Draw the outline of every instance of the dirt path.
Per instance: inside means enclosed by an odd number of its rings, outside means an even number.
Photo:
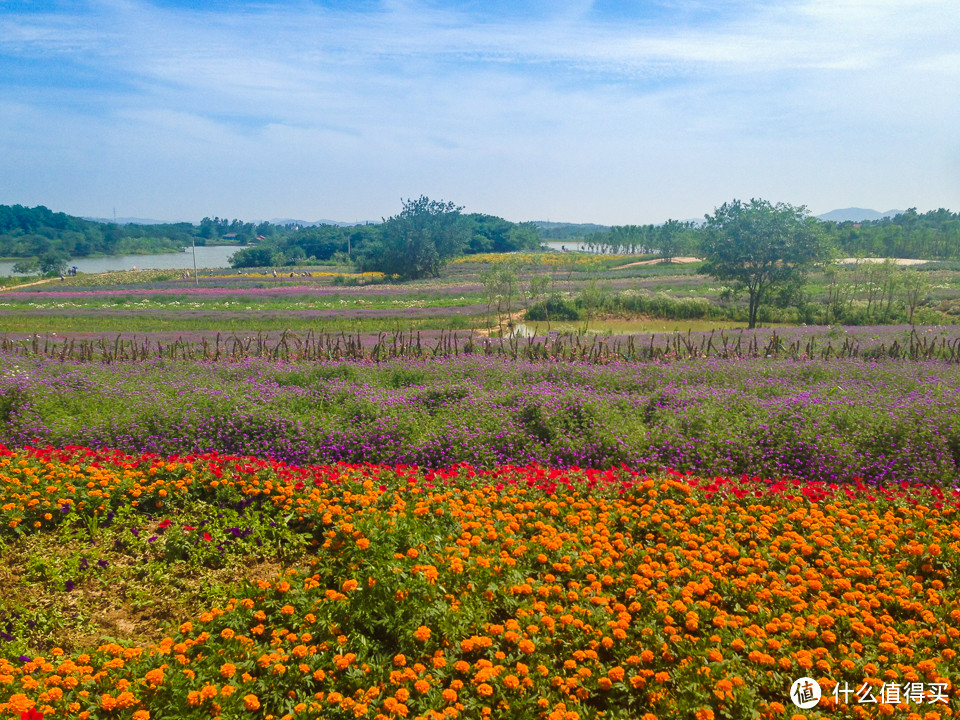
[[[642,266],[665,263],[662,259],[650,259],[652,260],[639,261],[612,268],[614,270],[618,270],[636,266]],[[677,257],[666,261],[671,264],[683,264],[697,262],[699,262],[703,259],[692,257]]]
[[[0,288],[0,292],[16,290],[23,288],[51,282],[55,278],[47,278],[36,281],[22,284],[14,286],[4,287]]]
[[[490,337],[492,333],[499,331],[501,335],[505,335],[506,332],[523,320],[526,310],[522,310],[510,315],[505,315],[499,328],[487,328],[474,330],[475,334],[484,337]]]

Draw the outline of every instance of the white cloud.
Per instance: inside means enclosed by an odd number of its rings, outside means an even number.
[[[387,2],[374,12],[333,11],[308,3],[250,8],[243,13],[184,11],[126,0],[91,4],[86,14],[0,15],[0,56],[70,62],[104,83],[90,88],[17,87],[17,101],[70,133],[73,157],[93,168],[110,191],[126,186],[102,178],[134,175],[117,156],[152,183],[183,188],[185,216],[218,213],[203,203],[235,203],[234,216],[335,216],[379,217],[396,211],[399,197],[429,191],[479,210],[514,216],[633,222],[700,215],[729,197],[764,195],[827,210],[845,203],[886,206],[947,205],[957,189],[955,129],[960,119],[960,100],[947,90],[960,72],[954,39],[960,34],[960,9],[951,1],[727,3],[714,23],[697,22],[707,5],[675,9],[683,23],[658,20],[627,21],[595,20],[591,2],[572,2],[536,16],[496,18],[412,2]],[[55,169],[58,160],[22,114],[3,123],[28,166]],[[19,186],[61,187],[26,175]],[[241,179],[251,176],[272,181],[251,191]],[[929,150],[938,146],[951,157],[936,159]],[[230,170],[226,181],[215,168]]]

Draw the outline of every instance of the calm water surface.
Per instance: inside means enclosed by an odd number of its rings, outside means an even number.
[[[126,255],[95,258],[76,258],[69,261],[68,267],[76,266],[79,272],[88,273],[98,273],[136,269],[150,269],[193,270],[194,264],[192,248],[187,248],[186,252],[169,253],[152,255]],[[196,263],[198,268],[229,268],[229,257],[243,246],[230,246],[202,246],[196,248]],[[7,276],[12,275],[13,262],[0,263],[0,275]]]

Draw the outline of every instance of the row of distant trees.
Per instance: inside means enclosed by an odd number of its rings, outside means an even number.
[[[862,256],[891,258],[946,259],[960,258],[960,214],[941,209],[920,214],[913,208],[890,218],[859,222],[847,221],[843,222],[823,221],[810,218],[831,246],[844,255],[851,257]],[[618,226],[584,235],[581,239],[591,251],[610,253],[652,252],[668,257],[702,254],[701,245],[707,234],[707,224],[669,220],[661,225],[634,225]]]
[[[504,219],[484,214],[463,214],[463,208],[452,203],[422,197],[402,201],[402,212],[377,224],[348,227],[325,225],[303,228],[287,233],[276,233],[253,247],[242,249],[231,257],[233,267],[255,267],[289,265],[303,262],[336,260],[352,264],[361,271],[378,271],[408,279],[438,276],[447,261],[465,253],[532,251],[540,248],[540,237],[533,223],[514,223]]]
[[[486,214],[464,214],[462,206],[423,197],[402,201],[402,212],[379,223],[355,226],[322,225],[308,228],[295,224],[250,223],[222,218],[204,218],[198,226],[188,223],[149,225],[102,223],[53,212],[44,207],[0,206],[0,256],[24,259],[19,268],[47,272],[69,259],[86,256],[171,251],[191,244],[228,243],[249,246],[232,256],[233,267],[294,265],[314,261],[348,260],[363,270],[377,270],[407,278],[437,276],[447,260],[462,253],[503,252],[538,249],[542,240],[564,235],[562,224],[515,223]],[[923,214],[911,209],[892,218],[860,222],[824,222],[809,217],[804,207],[785,206],[795,210],[837,254],[930,259],[960,258],[960,214],[941,209]],[[660,225],[625,225],[603,229],[597,225],[565,226],[585,234],[566,238],[580,241],[593,251],[611,253],[654,253],[666,258],[688,255],[704,256],[711,237],[710,215],[703,224],[670,220]]]

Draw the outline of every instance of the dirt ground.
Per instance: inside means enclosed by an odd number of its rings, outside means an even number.
[[[664,262],[678,264],[683,264],[697,262],[699,262],[703,259],[694,257],[676,257],[666,261],[659,259],[653,259],[634,262],[613,268],[614,270],[618,270],[636,266],[643,266],[647,265],[660,264]]]

